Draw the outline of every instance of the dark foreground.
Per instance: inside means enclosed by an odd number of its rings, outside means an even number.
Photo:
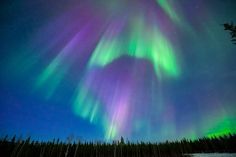
[[[211,153],[215,152],[224,153],[236,153],[236,135],[230,135],[214,138],[204,138],[192,141],[184,139],[180,141],[171,142],[167,141],[163,143],[154,143],[140,142],[134,143],[127,141],[125,143],[122,137],[120,141],[115,141],[111,143],[93,142],[69,142],[65,143],[58,140],[54,140],[49,142],[43,142],[33,141],[29,138],[25,140],[21,140],[14,137],[10,139],[6,137],[0,140],[0,157],[7,157],[9,156],[14,157],[77,157],[175,157],[186,156],[182,154],[205,153]]]

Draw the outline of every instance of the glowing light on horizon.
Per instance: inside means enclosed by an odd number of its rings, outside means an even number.
[[[229,133],[236,132],[236,118],[232,115],[228,115],[220,113],[217,113],[219,114],[215,117],[209,120],[209,121],[206,126],[205,124],[204,127],[206,129],[205,134],[208,137],[217,137],[229,134]]]

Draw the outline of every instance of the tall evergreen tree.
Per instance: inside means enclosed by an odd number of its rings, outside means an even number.
[[[230,32],[231,37],[231,41],[235,44],[236,44],[236,25],[232,24],[234,23],[232,21],[231,24],[227,23],[223,24],[224,26],[224,30],[226,30]]]

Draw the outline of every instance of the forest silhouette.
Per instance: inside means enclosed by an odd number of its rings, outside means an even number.
[[[135,142],[125,141],[123,137],[118,141],[108,142],[91,142],[81,141],[73,142],[71,139],[66,142],[63,142],[58,139],[56,140],[45,142],[34,141],[29,137],[24,140],[15,138],[17,137],[15,136],[11,138],[7,136],[0,140],[0,155],[6,157],[10,156],[13,157],[40,157],[44,156],[49,157],[173,157],[188,156],[188,154],[197,153],[216,153],[214,152],[223,153],[236,153],[236,134],[230,134],[222,136],[207,138],[202,138],[194,140],[183,139],[179,141],[174,141],[172,142],[168,141],[160,143],[140,142]]]

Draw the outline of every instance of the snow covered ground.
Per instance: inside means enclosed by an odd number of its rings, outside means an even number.
[[[191,157],[236,157],[236,153],[197,153],[195,154],[191,154]]]

